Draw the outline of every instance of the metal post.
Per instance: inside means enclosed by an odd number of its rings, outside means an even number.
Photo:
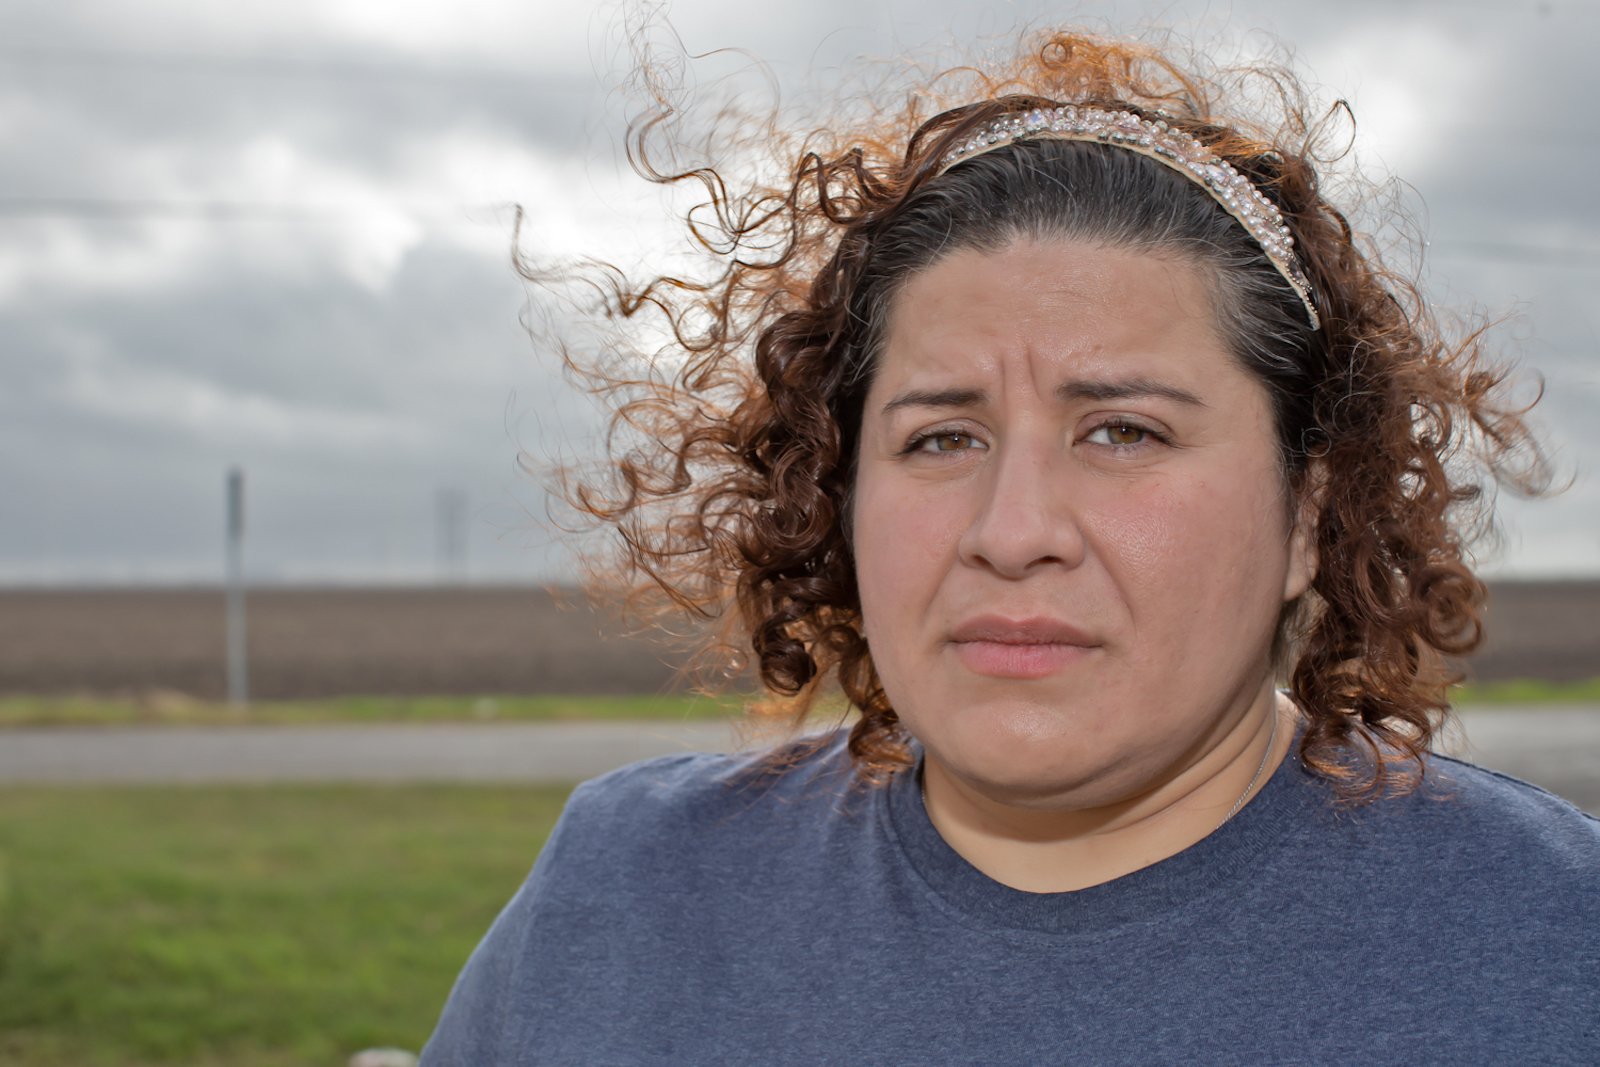
[[[226,554],[227,576],[226,613],[227,689],[229,705],[242,709],[248,702],[245,596],[243,565],[244,516],[244,472],[236,466],[227,473],[227,535]]]
[[[467,492],[457,487],[442,487],[437,490],[435,497],[436,541],[436,578],[442,584],[459,584],[466,579],[466,549],[468,513]]]

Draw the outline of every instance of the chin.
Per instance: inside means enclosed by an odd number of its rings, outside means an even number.
[[[907,722],[912,733],[952,771],[982,788],[1006,794],[1013,802],[1026,806],[1026,798],[1055,796],[1087,786],[1124,761],[1121,752],[1138,750],[1137,738],[1119,738],[1114,717],[1083,713],[1059,702],[999,700],[967,705],[958,722],[928,723],[926,732]]]

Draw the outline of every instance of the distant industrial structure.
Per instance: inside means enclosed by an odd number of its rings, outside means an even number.
[[[435,544],[436,576],[439,583],[444,585],[463,584],[467,578],[467,551],[469,515],[469,502],[467,492],[457,486],[440,487],[435,494]]]

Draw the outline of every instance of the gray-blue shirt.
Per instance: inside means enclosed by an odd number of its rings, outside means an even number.
[[[1290,757],[1235,819],[1186,851],[1114,881],[1073,893],[1029,894],[993,882],[954,853],[929,822],[911,772],[876,790],[855,785],[841,743],[834,742],[769,775],[750,758],[685,755],[640,763],[578,787],[527,881],[464,968],[423,1057],[424,1066],[823,1065],[1496,1064],[1600,1065],[1600,823],[1536,787],[1441,757],[1422,791],[1354,808],[1333,802],[1329,788]]]

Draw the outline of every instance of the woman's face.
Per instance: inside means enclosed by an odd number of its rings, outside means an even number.
[[[1176,260],[1064,242],[1018,242],[998,254],[958,250],[907,283],[892,308],[886,344],[865,403],[852,531],[867,638],[881,681],[906,728],[948,772],[997,801],[1032,808],[1080,809],[1128,800],[1183,770],[1235,726],[1271,683],[1270,652],[1282,604],[1307,588],[1314,566],[1292,526],[1268,394],[1236,361],[1219,335],[1208,287],[1200,271]]]

